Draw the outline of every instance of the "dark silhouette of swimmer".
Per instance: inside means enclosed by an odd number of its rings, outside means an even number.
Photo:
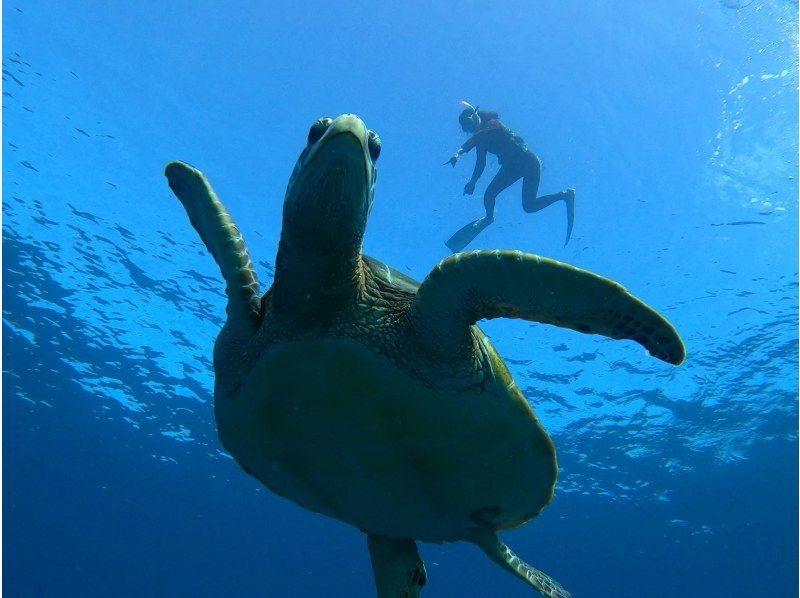
[[[477,153],[477,159],[471,179],[464,187],[464,195],[473,195],[476,183],[484,171],[487,152],[494,154],[499,158],[500,169],[488,186],[484,195],[485,218],[473,224],[476,229],[475,235],[493,221],[496,198],[498,194],[521,178],[523,182],[522,191],[522,206],[526,212],[533,213],[543,209],[558,201],[564,201],[567,209],[567,229],[565,245],[569,242],[574,222],[574,206],[575,190],[570,188],[554,194],[537,197],[541,171],[541,162],[537,156],[530,151],[523,139],[500,121],[498,112],[479,110],[465,101],[460,102],[465,108],[459,117],[462,130],[473,134],[452,156],[445,164],[455,165],[460,156],[475,148]]]

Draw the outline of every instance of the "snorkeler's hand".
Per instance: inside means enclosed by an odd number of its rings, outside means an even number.
[[[444,163],[444,165],[451,164],[454,168],[461,154],[461,152],[460,151],[456,151],[450,158],[449,160]]]
[[[464,195],[472,195],[474,192],[475,187],[475,183],[474,181],[470,181],[465,185],[464,190]]]

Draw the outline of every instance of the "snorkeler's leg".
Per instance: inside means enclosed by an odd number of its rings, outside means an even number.
[[[522,177],[524,174],[516,169],[505,166],[501,167],[487,188],[484,195],[484,205],[486,212],[486,220],[492,221],[494,218],[494,211],[497,195]]]
[[[537,195],[540,181],[541,171],[541,163],[537,156],[530,154],[526,164],[523,178],[522,199],[523,208],[526,212],[531,213],[537,211],[553,202],[543,205],[538,205]]]
[[[565,245],[569,242],[574,224],[574,208],[575,190],[570,188],[558,193],[537,197],[541,171],[541,166],[540,162],[537,158],[531,162],[528,170],[523,178],[523,188],[522,192],[523,208],[527,213],[533,213],[543,209],[558,201],[565,201],[567,212],[567,229]]]

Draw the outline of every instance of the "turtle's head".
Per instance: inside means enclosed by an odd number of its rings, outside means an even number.
[[[347,114],[334,119],[320,117],[309,129],[307,145],[299,157],[288,185],[284,203],[282,236],[286,241],[312,250],[316,247],[323,251],[336,253],[360,248],[372,204],[376,177],[375,163],[380,152],[381,143],[377,134],[367,128],[359,117]]]

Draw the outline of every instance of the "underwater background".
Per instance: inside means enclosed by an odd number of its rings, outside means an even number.
[[[375,596],[365,537],[356,529],[303,510],[263,489],[221,450],[213,423],[211,349],[225,314],[222,278],[162,176],[165,163],[180,158],[204,171],[244,233],[263,284],[271,283],[285,186],[314,119],[353,111],[383,138],[376,196],[364,251],[420,280],[448,253],[444,240],[483,212],[481,196],[497,167],[491,158],[473,197],[462,196],[475,153],[464,156],[455,169],[441,165],[466,138],[457,124],[460,98],[498,112],[544,162],[540,193],[576,188],[576,220],[572,241],[564,248],[565,215],[561,203],[531,216],[521,211],[519,182],[499,196],[495,221],[468,248],[516,248],[561,260],[615,279],[669,318],[683,336],[689,357],[678,369],[650,358],[636,345],[508,319],[483,323],[558,448],[561,472],[554,501],[536,520],[502,537],[524,558],[562,583],[575,596],[789,596],[797,593],[798,377],[797,3],[783,0],[459,2],[207,2],[134,3],[63,0],[3,4],[3,589],[6,596]],[[422,596],[531,596],[535,593],[466,544],[422,545],[430,581]]]

